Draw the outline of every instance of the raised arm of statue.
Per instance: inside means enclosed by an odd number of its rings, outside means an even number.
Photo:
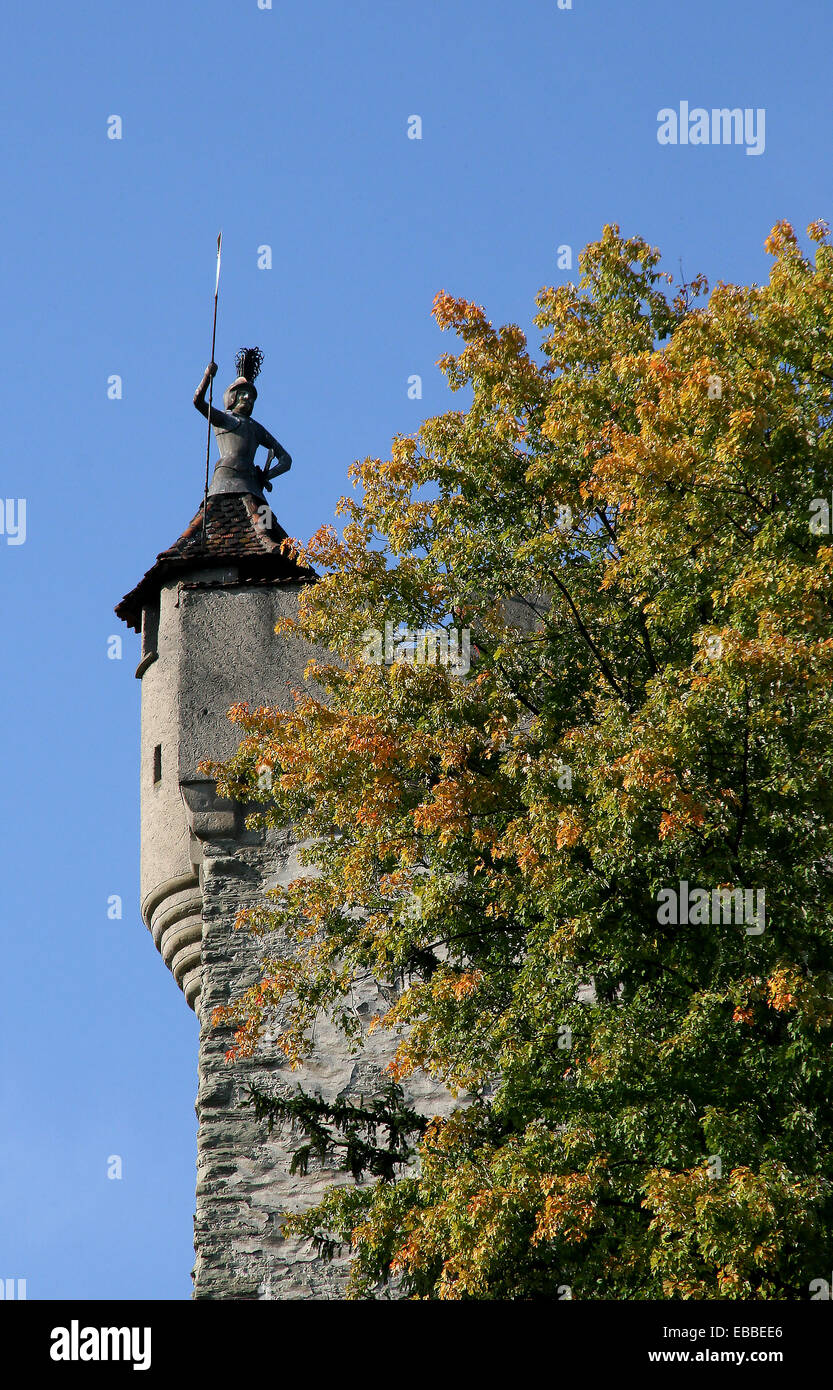
[[[216,374],[218,369],[216,363],[212,361],[207,368],[193,398],[194,405],[205,418],[209,418],[209,405],[205,398],[210,381]],[[230,413],[211,404],[210,425],[223,429],[237,429],[238,421]]]

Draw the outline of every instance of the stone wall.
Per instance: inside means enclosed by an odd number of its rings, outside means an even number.
[[[144,656],[139,671],[142,681],[142,910],[159,950],[200,1021],[194,1297],[200,1299],[338,1299],[344,1295],[346,1259],[327,1264],[304,1242],[282,1236],[282,1216],[312,1206],[333,1181],[353,1181],[310,1161],[308,1174],[292,1176],[288,1170],[297,1135],[269,1131],[242,1102],[252,1079],[270,1091],[300,1085],[325,1097],[371,1095],[381,1083],[393,1046],[380,1029],[361,1056],[352,1055],[342,1034],[324,1022],[317,1028],[310,1064],[295,1074],[275,1048],[258,1058],[229,1065],[224,1061],[232,1031],[211,1028],[212,1010],[240,994],[258,976],[263,944],[233,926],[239,909],[261,901],[267,889],[297,876],[300,871],[289,833],[247,831],[241,808],[217,797],[213,782],[198,771],[199,759],[226,759],[240,743],[240,729],[225,718],[230,704],[240,701],[288,708],[312,652],[293,636],[274,636],[276,620],[297,610],[298,584],[242,585],[233,567],[212,567],[163,585],[156,651]],[[426,1082],[413,1088],[412,1101],[427,1114],[449,1110],[449,1095]],[[386,1006],[370,983],[355,1005],[368,1018]],[[154,776],[154,750],[161,747],[161,779]]]
[[[383,1069],[391,1054],[391,1041],[379,1030],[359,1056],[351,1055],[343,1035],[325,1022],[316,1031],[314,1055],[303,1069],[293,1072],[283,1055],[273,1049],[264,1057],[227,1064],[223,1056],[231,1041],[231,1029],[210,1027],[213,1008],[228,1002],[259,976],[258,961],[265,947],[245,930],[232,930],[238,909],[262,900],[265,889],[297,876],[299,869],[288,833],[243,831],[237,838],[206,842],[201,875],[203,894],[202,988],[198,1006],[201,1027],[199,1056],[197,1196],[195,1242],[194,1297],[200,1299],[342,1299],[347,1275],[346,1255],[329,1264],[317,1257],[309,1242],[282,1236],[282,1213],[304,1210],[315,1203],[334,1181],[351,1182],[349,1178],[311,1160],[307,1175],[290,1175],[291,1152],[300,1140],[289,1132],[271,1134],[242,1103],[250,1080],[274,1092],[299,1085],[331,1101],[338,1095],[368,1096],[385,1080]],[[413,1088],[412,1101],[425,1114],[447,1113],[453,1103],[447,1093],[427,1082]],[[370,983],[355,999],[359,1013],[368,1019],[385,1003]]]

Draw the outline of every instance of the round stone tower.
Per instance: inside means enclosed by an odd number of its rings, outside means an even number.
[[[317,577],[281,552],[285,536],[261,494],[220,490],[208,496],[205,529],[202,510],[115,610],[142,637],[141,658],[135,675],[141,680],[141,912],[166,965],[200,1020],[194,1292],[195,1298],[339,1298],[344,1266],[323,1264],[309,1249],[282,1236],[281,1215],[313,1203],[337,1174],[313,1170],[303,1179],[290,1175],[291,1137],[268,1136],[244,1103],[249,1080],[280,1088],[300,1083],[331,1096],[350,1091],[354,1078],[367,1075],[337,1037],[322,1033],[320,1051],[299,1078],[291,1077],[281,1056],[230,1066],[224,1061],[230,1033],[211,1025],[211,1013],[257,978],[260,951],[246,933],[233,931],[239,909],[260,900],[267,889],[298,874],[291,833],[246,830],[245,808],[217,797],[214,783],[198,771],[199,760],[227,758],[240,743],[239,731],[225,716],[235,702],[289,707],[311,653],[297,638],[274,635],[277,620],[295,614],[301,589]]]
[[[286,536],[261,495],[222,492],[208,497],[205,529],[202,508],[181,537],[158,558],[142,580],[118,605],[115,613],[142,636],[141,659],[135,674],[142,682],[141,717],[141,911],[164,960],[191,1007],[198,1011],[201,987],[202,893],[200,878],[206,840],[246,837],[240,807],[217,797],[213,783],[197,770],[200,759],[228,757],[239,744],[239,735],[225,714],[236,701],[289,707],[292,687],[300,687],[309,651],[293,637],[276,638],[274,629],[279,617],[295,614],[300,588],[315,579],[280,550]]]
[[[231,1066],[225,1062],[231,1030],[212,1025],[212,1014],[259,978],[262,945],[233,926],[240,909],[261,902],[268,889],[297,877],[299,868],[291,830],[252,831],[245,826],[245,808],[217,796],[214,782],[199,772],[199,762],[227,759],[240,744],[239,731],[226,715],[234,703],[290,708],[312,650],[293,635],[275,635],[278,619],[295,615],[302,588],[317,579],[313,571],[299,567],[281,548],[285,537],[260,490],[291,464],[284,448],[250,416],[260,350],[248,348],[237,357],[241,374],[224,395],[225,411],[206,403],[204,395],[217,367],[208,368],[193,401],[213,426],[221,454],[204,508],[115,610],[142,637],[137,676],[141,681],[141,908],[158,950],[200,1021],[194,1297],[208,1299],[332,1299],[344,1296],[345,1260],[322,1261],[308,1243],[283,1236],[283,1216],[314,1204],[341,1174],[312,1161],[303,1175],[290,1173],[294,1136],[266,1130],[246,1103],[250,1083],[285,1094],[298,1085],[325,1098],[370,1096],[381,1083],[391,1049],[377,1029],[358,1056],[326,1019],[316,1026],[314,1051],[301,1071],[293,1074],[285,1057],[274,1049]],[[427,1080],[410,1088],[410,1101],[429,1114],[447,1108],[451,1098]],[[354,990],[355,1011],[368,1020],[384,1006],[372,979]],[[254,465],[255,450],[262,445],[270,450],[265,470]]]

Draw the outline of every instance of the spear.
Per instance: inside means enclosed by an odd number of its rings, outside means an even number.
[[[204,496],[202,530],[202,541],[204,545],[206,535],[207,503],[209,480],[209,466],[211,431],[211,410],[213,398],[213,375],[209,384],[208,417],[206,451]],[[216,336],[217,314],[221,256],[222,230],[217,237],[217,255],[211,353],[210,362],[214,362]]]

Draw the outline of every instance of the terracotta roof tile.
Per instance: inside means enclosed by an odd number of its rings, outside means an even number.
[[[204,539],[202,507],[176,542],[158,555],[157,560],[134,589],[123,598],[115,609],[116,615],[137,632],[141,630],[142,609],[158,595],[163,582],[175,575],[216,564],[233,564],[238,567],[241,581],[266,583],[313,582],[317,577],[314,571],[299,565],[280,548],[287,535],[263,500],[249,494],[219,494],[209,497]]]

